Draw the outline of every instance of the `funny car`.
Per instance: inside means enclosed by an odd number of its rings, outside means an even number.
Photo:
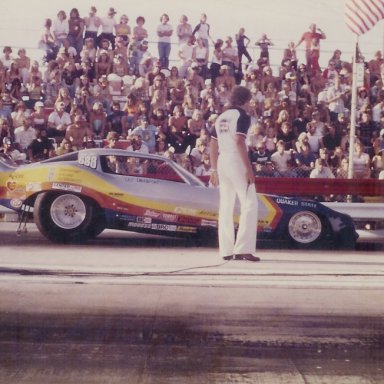
[[[119,230],[201,238],[215,236],[217,229],[219,198],[219,188],[208,187],[199,179],[172,160],[162,156],[143,154],[116,149],[95,148],[71,153],[39,162],[18,166],[8,159],[0,157],[0,204],[19,212],[21,218],[27,212],[33,212],[33,220],[42,234],[51,241],[65,243],[84,241],[97,236],[106,228]],[[291,246],[302,248],[321,247],[354,247],[357,237],[352,219],[348,215],[337,212],[315,201],[264,194],[258,194],[259,207],[258,214],[258,239],[281,240]],[[234,221],[238,222],[239,210],[234,215]]]

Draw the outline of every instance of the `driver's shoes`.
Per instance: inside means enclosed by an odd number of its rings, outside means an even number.
[[[224,256],[223,259],[226,260],[245,260],[249,261],[256,262],[260,261],[260,258],[251,254],[234,254],[236,255]]]

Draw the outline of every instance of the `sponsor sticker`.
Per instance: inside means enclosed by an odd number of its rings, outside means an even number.
[[[80,186],[76,186],[69,184],[55,182],[52,184],[52,188],[55,189],[63,190],[73,192],[80,192],[82,191],[82,187]]]
[[[283,198],[276,198],[276,203],[284,205],[287,205],[298,206],[298,201],[292,200],[293,199]]]
[[[151,228],[155,230],[168,231],[176,231],[176,225],[160,224],[153,224],[152,223]]]
[[[161,214],[162,213],[151,210],[148,210],[148,209],[144,212],[144,216],[146,216],[154,218],[159,218]]]
[[[198,230],[194,227],[182,226],[177,226],[177,231],[179,232],[196,233],[197,231]]]
[[[201,220],[201,225],[203,226],[207,226],[216,228],[217,226],[217,221],[207,220],[203,220],[205,219]]]
[[[17,209],[21,207],[22,203],[22,200],[18,199],[12,199],[10,202],[10,204],[12,207]]]
[[[41,191],[42,187],[41,188],[41,183],[37,182],[28,182],[26,186],[26,191],[30,192],[34,192]]]
[[[151,224],[142,223],[134,222],[128,222],[128,227],[138,228],[151,229]]]
[[[152,223],[152,218],[146,217],[137,217],[136,220],[139,223],[144,223],[148,224]]]

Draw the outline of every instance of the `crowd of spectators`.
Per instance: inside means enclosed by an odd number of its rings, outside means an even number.
[[[132,28],[126,15],[116,18],[116,11],[111,7],[106,16],[98,16],[96,7],[91,7],[87,16],[81,16],[75,7],[68,14],[61,9],[53,19],[46,19],[39,44],[44,54],[43,62],[31,61],[25,49],[18,49],[16,57],[11,47],[4,47],[0,63],[0,134],[3,153],[17,161],[37,161],[79,149],[97,146],[115,147],[117,142],[126,149],[169,156],[199,176],[210,175],[209,140],[217,116],[227,108],[231,89],[238,84],[246,85],[253,94],[248,111],[251,116],[251,126],[248,137],[249,154],[256,176],[321,177],[347,177],[351,104],[352,64],[343,60],[341,51],[336,48],[326,68],[319,68],[320,41],[327,37],[314,23],[296,42],[290,41],[285,48],[280,63],[270,63],[269,48],[273,43],[265,33],[253,43],[242,28],[233,36],[214,40],[205,13],[194,27],[188,21],[188,16],[182,15],[174,28],[167,14],[161,14],[156,36],[148,36],[144,16],[138,16]],[[358,89],[356,110],[357,114],[355,145],[353,159],[353,177],[358,178],[384,178],[384,60],[379,50],[373,58],[365,61],[365,84]],[[298,62],[296,49],[304,42],[305,62]],[[260,53],[256,60],[248,52],[249,44],[254,44]],[[158,52],[150,52],[149,38],[157,42]],[[177,50],[178,60],[170,62],[170,50]],[[176,44],[170,44],[174,37]]]

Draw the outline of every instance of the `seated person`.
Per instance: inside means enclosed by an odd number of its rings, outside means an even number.
[[[293,150],[285,150],[285,143],[283,140],[279,140],[276,145],[277,151],[271,155],[271,160],[273,164],[276,171],[275,176],[291,177],[295,177],[295,173],[292,170],[292,158]]]
[[[295,161],[297,168],[297,172],[298,176],[303,177],[307,177],[309,176],[312,169],[314,168],[316,159],[317,158],[315,154],[311,151],[310,146],[308,142],[303,142],[301,146],[301,152],[297,153],[295,156]]]
[[[272,166],[271,156],[270,152],[266,150],[266,146],[264,142],[259,142],[257,145],[256,150],[252,150],[250,153],[250,160],[252,164],[254,170],[254,174],[258,176],[273,176],[273,164]]]

